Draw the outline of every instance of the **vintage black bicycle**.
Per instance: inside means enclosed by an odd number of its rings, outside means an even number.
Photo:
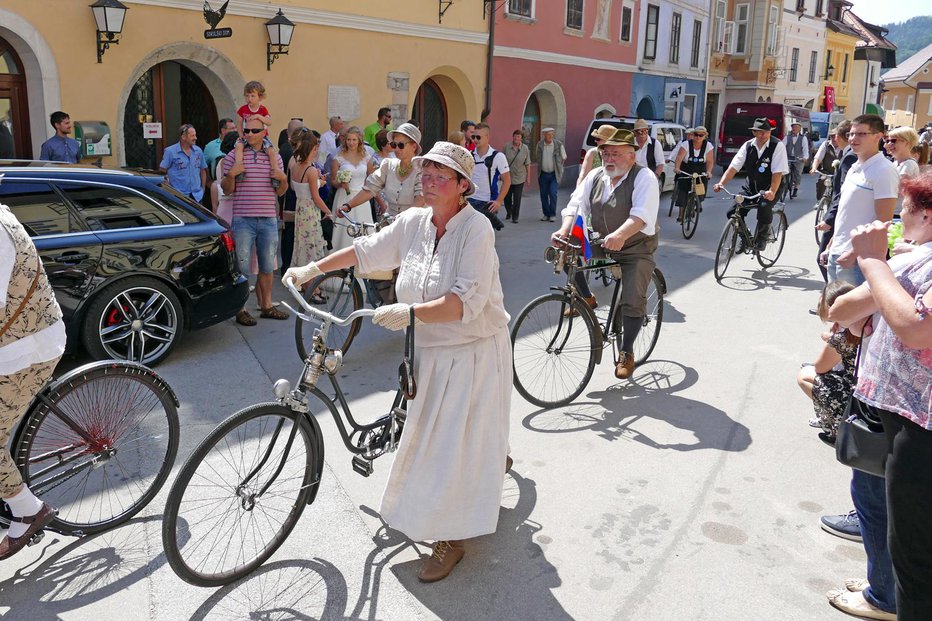
[[[372,308],[380,307],[385,301],[386,288],[393,291],[394,281],[389,274],[381,274],[379,279],[371,278],[372,275],[360,275],[355,267],[325,273],[308,283],[304,291],[304,299],[311,303],[317,291],[324,302],[320,305],[328,314],[343,317],[364,307],[367,301]],[[335,323],[331,325],[326,338],[328,345],[345,353],[349,350],[353,340],[361,328],[362,319],[360,318],[346,326]],[[336,222],[335,225],[346,226],[348,234],[352,239],[374,233],[394,222],[394,216],[382,216],[377,223],[357,222],[347,214],[343,216],[349,223]],[[297,351],[302,360],[306,359],[311,349],[313,330],[310,326],[318,324],[315,319],[310,323],[299,318],[295,321],[295,338]]]
[[[353,455],[352,466],[359,475],[370,476],[375,458],[396,450],[405,424],[407,398],[412,397],[413,378],[403,382],[405,388],[397,392],[388,413],[367,424],[355,421],[338,381],[343,352],[327,345],[327,336],[332,326],[350,326],[355,321],[376,313],[370,309],[358,309],[342,319],[307,303],[300,292],[289,282],[288,288],[305,312],[289,309],[303,321],[317,323],[309,352],[294,390],[285,378],[274,383],[275,400],[247,407],[224,420],[196,448],[181,469],[169,493],[163,520],[162,539],[168,562],[179,578],[198,586],[221,586],[243,577],[263,564],[285,541],[306,507],[315,501],[324,467],[324,438],[308,402],[312,396],[332,415],[345,446]],[[406,352],[403,377],[413,376],[413,345]],[[326,376],[334,395],[326,394],[318,382]]]
[[[814,207],[815,211],[814,231],[816,243],[819,244],[821,240],[821,232],[816,228],[824,219],[831,201],[831,184],[833,175],[828,175],[817,171],[818,178],[816,184],[822,184],[823,192],[822,196]]]
[[[689,181],[690,185],[685,204],[682,208],[680,220],[682,234],[685,239],[691,239],[696,230],[707,183],[708,175],[693,172],[691,175],[685,174],[677,174],[674,183],[674,196],[678,193],[678,184],[682,181]]]
[[[115,361],[101,361],[82,366],[52,381],[34,398],[21,422],[11,435],[11,455],[25,482],[33,493],[58,510],[58,514],[45,530],[72,536],[84,536],[98,533],[126,522],[144,508],[160,490],[170,472],[179,444],[178,399],[166,382],[153,371],[138,363]],[[10,514],[7,506],[0,500],[0,526],[8,527]],[[32,546],[42,540],[45,531],[39,531],[28,543]]]
[[[519,393],[529,402],[544,408],[560,407],[573,401],[585,388],[606,347],[611,347],[613,359],[618,356],[614,344],[622,335],[615,330],[615,320],[620,310],[622,283],[619,264],[615,261],[578,265],[581,249],[578,244],[568,241],[558,248],[550,246],[545,250],[545,259],[554,266],[555,273],[566,272],[566,286],[551,287],[551,292],[533,300],[524,307],[515,319],[511,334],[514,363],[514,384]],[[654,268],[647,294],[647,312],[634,346],[635,363],[641,364],[648,359],[658,340],[662,322],[666,284],[661,270]],[[588,272],[600,269],[614,274],[615,285],[607,312],[591,308],[576,288],[574,277],[578,271]],[[592,243],[597,246],[602,240],[594,239]]]
[[[773,209],[773,218],[767,233],[766,246],[761,250],[756,250],[754,235],[749,229],[741,212],[759,207],[762,193],[750,194],[735,194],[722,187],[724,192],[734,199],[729,218],[724,227],[717,249],[714,267],[714,274],[717,281],[721,281],[733,257],[737,254],[753,254],[761,266],[765,268],[772,267],[780,257],[785,241],[785,236],[788,225],[782,201],[775,202]],[[747,187],[743,191],[748,192]]]

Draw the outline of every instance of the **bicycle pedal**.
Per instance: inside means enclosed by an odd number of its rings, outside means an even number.
[[[32,536],[27,544],[27,547],[30,547],[40,543],[44,539],[45,535],[45,530],[40,530]]]
[[[372,462],[360,456],[353,456],[352,463],[353,469],[359,474],[365,477],[369,476],[373,473],[374,469]]]

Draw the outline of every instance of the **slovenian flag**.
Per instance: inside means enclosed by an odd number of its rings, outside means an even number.
[[[590,243],[588,237],[588,231],[583,218],[582,214],[578,214],[570,233],[571,237],[578,239],[581,243],[585,259],[588,261],[592,258],[592,253]]]

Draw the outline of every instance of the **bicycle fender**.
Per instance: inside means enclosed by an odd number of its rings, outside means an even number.
[[[311,412],[309,411],[304,415],[311,428],[317,450],[317,458],[316,462],[318,476],[316,481],[313,485],[308,500],[308,505],[313,503],[319,490],[319,487],[324,467],[324,442],[323,435],[318,422]],[[321,390],[315,386],[309,393],[314,395],[322,402],[328,406],[332,416],[339,416],[335,407]]]
[[[605,339],[600,322],[598,320],[593,309],[586,303],[579,305],[583,308],[584,312],[587,312],[591,319],[593,325],[595,326],[598,345],[595,350],[595,361],[596,365],[600,364],[603,356]]]

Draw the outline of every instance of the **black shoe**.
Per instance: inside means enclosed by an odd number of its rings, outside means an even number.
[[[513,218],[515,219],[512,219],[512,223],[517,224],[519,222],[517,218]]]
[[[760,238],[755,240],[754,245],[754,250],[759,252],[765,250],[767,246],[768,240],[765,238]]]

